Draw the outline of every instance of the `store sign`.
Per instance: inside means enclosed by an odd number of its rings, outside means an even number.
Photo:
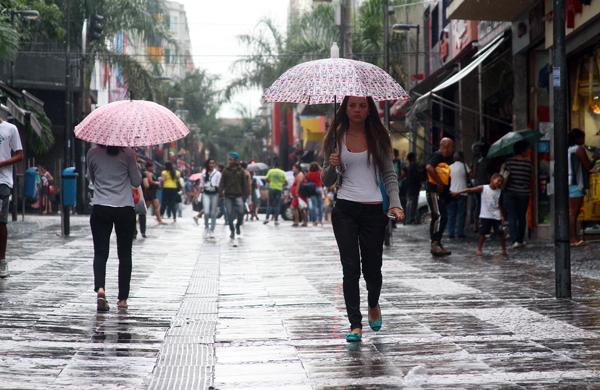
[[[450,22],[451,34],[451,40],[450,59],[457,57],[462,51],[471,45],[471,43],[477,40],[477,22],[464,20],[453,20]]]

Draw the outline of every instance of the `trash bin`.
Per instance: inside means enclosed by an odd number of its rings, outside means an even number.
[[[24,194],[26,199],[33,200],[37,199],[37,194],[36,181],[38,173],[38,167],[31,167],[25,170],[25,183]]]
[[[67,167],[62,172],[62,186],[63,206],[76,206],[77,179],[78,175],[75,171],[75,167]]]

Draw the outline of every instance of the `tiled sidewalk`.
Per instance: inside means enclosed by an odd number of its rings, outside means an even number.
[[[67,241],[57,237],[50,222],[42,232],[34,232],[43,246],[38,248],[24,229],[9,245],[12,276],[0,282],[0,389],[119,389],[196,389],[333,388],[595,388],[600,386],[600,304],[599,281],[580,272],[573,277],[574,301],[554,300],[554,280],[547,249],[536,247],[512,253],[508,260],[497,255],[475,258],[472,243],[449,244],[455,253],[446,259],[432,259],[421,227],[402,227],[395,231],[394,245],[385,251],[382,307],[384,326],[377,334],[366,328],[362,344],[347,344],[343,338],[348,330],[342,292],[341,268],[331,229],[327,226],[295,229],[285,223],[278,227],[253,222],[246,225],[238,247],[231,246],[224,229],[215,243],[202,240],[201,230],[186,217],[175,225],[150,228],[148,239],[134,243],[134,272],[129,310],[96,315],[92,288],[91,241],[84,217],[75,217],[75,235]],[[116,247],[109,261],[109,302],[116,301]],[[593,257],[600,247],[592,245],[574,256]]]

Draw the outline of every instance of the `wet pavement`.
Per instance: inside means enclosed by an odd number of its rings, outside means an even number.
[[[574,252],[573,300],[554,300],[553,254],[547,243],[534,243],[503,258],[496,243],[490,242],[485,248],[489,254],[481,258],[474,257],[475,242],[448,242],[455,254],[442,260],[430,257],[424,226],[399,227],[395,232],[393,246],[384,251],[384,285],[381,300],[384,326],[380,332],[374,333],[365,325],[362,344],[347,344],[344,339],[347,329],[337,248],[330,227],[292,228],[288,222],[278,227],[248,222],[237,247],[232,246],[221,223],[216,241],[202,240],[202,230],[187,216],[175,225],[157,226],[151,221],[147,238],[134,242],[134,269],[128,310],[116,311],[116,248],[113,241],[107,274],[107,294],[112,311],[97,315],[93,291],[92,246],[86,217],[72,217],[73,235],[67,240],[56,235],[60,230],[58,217],[27,217],[27,221],[9,225],[10,278],[0,281],[0,389],[156,389],[266,389],[465,388],[469,389],[594,388],[600,387],[600,260],[598,243]],[[363,305],[366,313],[366,289],[363,284]]]

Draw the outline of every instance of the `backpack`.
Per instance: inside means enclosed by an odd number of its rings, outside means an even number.
[[[305,180],[301,183],[300,183],[298,191],[299,195],[300,195],[304,197],[310,197],[316,195],[317,195],[317,187],[315,183],[311,181],[310,181],[305,178]]]

